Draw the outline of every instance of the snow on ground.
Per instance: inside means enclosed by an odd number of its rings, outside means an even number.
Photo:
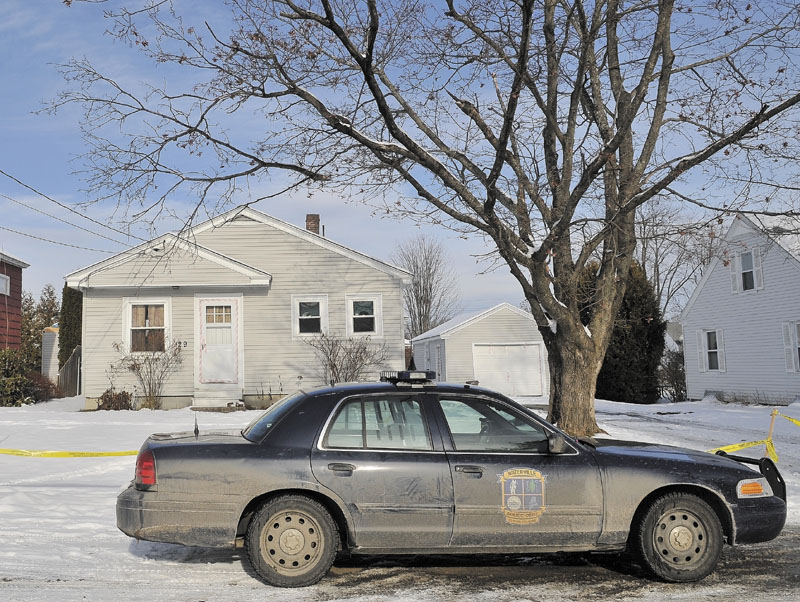
[[[313,587],[292,591],[290,596],[262,584],[254,577],[240,551],[212,550],[134,541],[115,529],[115,496],[133,477],[135,457],[67,458],[41,458],[0,455],[0,599],[33,601],[92,600],[260,600],[266,597],[296,600],[345,599],[355,600],[402,599],[448,600],[451,592],[438,586],[424,587],[410,594],[403,590],[381,595],[346,594],[350,579],[347,566],[334,569],[334,576]],[[20,408],[0,408],[0,448],[84,451],[136,450],[150,433],[193,430],[196,415],[201,429],[242,428],[259,412],[196,413],[189,410],[121,412],[81,412],[83,398],[72,398]],[[614,438],[648,441],[704,449],[767,437],[771,407],[727,405],[709,401],[645,406],[597,401],[598,424]],[[779,466],[789,488],[789,525],[800,526],[800,427],[778,417],[773,437],[780,459]],[[780,409],[783,413],[800,420],[800,405]],[[405,579],[409,570],[397,569],[398,581]],[[493,599],[490,590],[471,599]],[[748,452],[756,458],[764,451],[761,446]]]

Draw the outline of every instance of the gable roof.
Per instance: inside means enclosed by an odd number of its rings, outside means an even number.
[[[446,338],[456,332],[464,328],[496,313],[504,309],[510,310],[528,319],[535,324],[535,320],[532,315],[506,302],[504,302],[487,309],[480,310],[469,312],[464,312],[436,327],[423,333],[412,339],[412,343],[436,337]]]
[[[25,262],[9,254],[4,252],[0,252],[0,261],[23,269],[31,266]]]
[[[239,206],[227,212],[214,217],[196,226],[189,231],[190,236],[212,229],[220,227],[238,218],[245,217],[259,223],[265,224],[292,235],[303,240],[376,269],[399,279],[405,284],[410,284],[412,276],[410,272],[381,260],[377,259],[307,230],[289,223],[247,206]]]
[[[800,269],[800,219],[786,216],[755,216],[749,217],[744,214],[736,214],[735,218],[724,234],[723,238],[726,242],[743,228],[748,228],[768,241],[776,243],[777,247],[793,260],[796,266]],[[720,257],[715,256],[709,264],[680,315],[679,319],[682,324],[684,322],[710,276],[721,261]]]
[[[168,245],[194,254],[220,266],[243,275],[251,280],[249,284],[253,286],[270,286],[272,276],[268,273],[196,243],[187,241],[173,233],[168,233],[106,259],[71,273],[66,276],[67,285],[76,289],[89,288],[89,277],[143,257],[150,253],[162,252]],[[145,287],[157,285],[141,284]]]

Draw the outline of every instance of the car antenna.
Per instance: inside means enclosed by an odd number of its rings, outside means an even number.
[[[197,419],[197,414],[195,411],[194,418],[194,434],[196,439],[197,439],[199,435],[199,431]]]

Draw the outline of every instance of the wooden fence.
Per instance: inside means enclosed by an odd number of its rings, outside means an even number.
[[[74,350],[68,359],[59,371],[58,378],[58,386],[66,396],[75,396],[80,393],[81,385],[81,360],[82,356],[81,347],[79,344]]]

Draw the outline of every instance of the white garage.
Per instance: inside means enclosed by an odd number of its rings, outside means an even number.
[[[439,380],[454,382],[478,381],[480,386],[484,386],[514,397],[540,397],[549,395],[549,379],[546,352],[541,335],[532,316],[507,302],[488,309],[462,314],[443,324],[413,339],[412,344],[416,368],[436,371]]]

